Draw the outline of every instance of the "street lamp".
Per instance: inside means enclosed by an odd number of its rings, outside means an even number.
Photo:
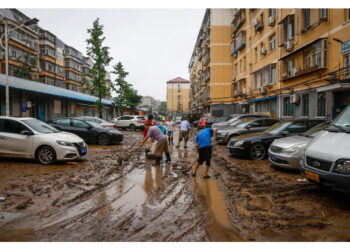
[[[0,21],[4,22],[5,26],[5,30],[4,34],[0,37],[0,43],[1,47],[5,50],[5,86],[6,90],[5,91],[6,99],[6,103],[5,107],[6,111],[5,115],[8,116],[10,115],[9,96],[9,92],[8,73],[8,68],[9,64],[8,59],[8,37],[12,31],[13,31],[24,26],[27,26],[35,24],[39,22],[38,18],[33,18],[25,22],[20,25],[9,30],[8,29],[8,25],[7,20],[0,12]],[[3,38],[5,38],[5,47],[2,43]]]

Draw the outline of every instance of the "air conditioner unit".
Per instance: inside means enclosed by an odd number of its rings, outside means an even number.
[[[284,49],[288,51],[292,51],[293,49],[293,42],[291,41],[288,41],[284,42]]]
[[[267,51],[265,47],[262,47],[261,50],[261,55],[266,55]]]
[[[232,81],[236,81],[236,76],[232,76]]]
[[[294,103],[293,104],[299,103],[300,98],[299,95],[293,94],[294,95],[290,95],[290,103]]]
[[[270,16],[268,19],[268,24],[269,26],[273,26],[275,22],[275,16]]]
[[[245,95],[246,93],[246,89],[244,87],[242,90],[242,94]]]
[[[258,25],[259,24],[259,20],[256,18],[254,19],[253,19],[252,23],[254,27]]]

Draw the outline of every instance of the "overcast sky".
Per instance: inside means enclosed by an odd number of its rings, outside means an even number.
[[[30,17],[35,17],[40,20],[39,25],[53,33],[65,43],[79,50],[85,54],[86,50],[87,29],[91,27],[94,20],[98,17],[103,25],[106,38],[105,45],[110,47],[110,54],[113,58],[109,71],[120,60],[129,74],[127,79],[138,91],[142,95],[149,95],[160,100],[166,100],[166,81],[178,76],[188,79],[188,65],[197,36],[204,14],[205,9],[19,9]]]

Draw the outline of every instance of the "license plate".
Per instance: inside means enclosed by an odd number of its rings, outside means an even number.
[[[276,161],[276,156],[272,154],[269,154],[269,156],[272,161]]]
[[[84,147],[80,149],[80,154],[86,154],[87,153],[87,149],[88,148]]]
[[[320,182],[320,178],[319,175],[308,171],[305,171],[305,174],[308,179],[318,182]]]

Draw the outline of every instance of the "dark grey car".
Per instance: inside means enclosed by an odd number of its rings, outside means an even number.
[[[230,140],[232,138],[235,136],[243,135],[245,134],[259,132],[263,131],[278,122],[279,122],[279,120],[270,118],[250,118],[252,119],[247,119],[243,122],[238,125],[234,127],[230,127],[222,129],[217,131],[216,141],[221,144],[227,144]]]

